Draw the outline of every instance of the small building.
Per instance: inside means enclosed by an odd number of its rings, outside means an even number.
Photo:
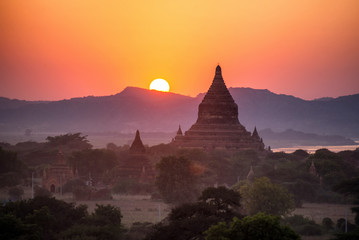
[[[42,185],[42,187],[48,190],[53,193],[60,193],[61,191],[62,186],[68,181],[74,178],[74,175],[72,169],[68,166],[65,158],[64,155],[60,149],[59,151],[54,164],[43,170]]]

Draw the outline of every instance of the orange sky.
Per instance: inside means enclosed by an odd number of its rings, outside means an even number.
[[[359,0],[353,0],[225,0],[221,1],[203,0],[153,0],[149,1],[89,0],[0,0],[0,96],[30,100],[54,100],[91,95],[99,96],[118,93],[128,86],[147,88],[154,78],[164,78],[170,83],[172,92],[194,96],[201,92],[207,91],[213,78],[216,65],[220,62],[227,87],[248,87],[271,90],[276,93],[290,94],[306,99],[359,93]]]

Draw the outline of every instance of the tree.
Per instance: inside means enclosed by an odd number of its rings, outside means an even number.
[[[89,216],[81,222],[75,225],[63,232],[61,234],[62,239],[95,239],[118,240],[123,239],[123,227],[121,223],[122,214],[119,208],[109,205],[100,205],[96,204],[96,208],[93,214]]]
[[[0,216],[9,216],[7,217],[10,221],[12,229],[20,228],[20,229],[26,237],[29,231],[34,232],[35,235],[44,236],[43,238],[40,237],[36,238],[23,238],[25,239],[55,239],[55,236],[61,232],[80,222],[88,215],[86,206],[82,205],[75,207],[75,204],[71,204],[54,198],[42,197],[35,197],[34,199],[30,199],[13,202],[7,202],[4,206],[0,206]],[[0,239],[6,239],[5,237]]]
[[[95,182],[101,178],[103,173],[112,169],[116,166],[117,162],[117,156],[113,151],[104,149],[85,149],[85,150],[73,152],[69,160],[70,164],[74,170],[78,172],[80,176],[88,176],[90,173]]]
[[[87,136],[81,136],[81,133],[73,133],[75,134],[68,133],[68,134],[56,136],[52,137],[53,136],[49,136],[45,139],[49,142],[47,144],[52,147],[61,147],[66,146],[71,149],[77,149],[79,150],[90,149],[93,147],[92,146],[87,139]]]
[[[1,146],[0,148],[0,187],[9,186],[14,186],[20,184],[22,179],[26,176],[27,167],[22,161],[17,158],[17,153],[12,151],[3,150]]]
[[[333,187],[333,190],[342,194],[347,195],[352,195],[359,203],[359,177],[355,177],[341,182]]]
[[[299,240],[300,236],[287,226],[281,226],[279,217],[270,215],[263,213],[259,213],[253,216],[249,216],[242,219],[234,218],[233,221],[228,224],[221,222],[216,225],[212,226],[205,232],[206,240],[235,240],[239,239],[254,240]]]
[[[202,193],[199,199],[201,201],[208,203],[208,204],[213,206],[219,211],[230,211],[230,209],[236,208],[240,207],[240,199],[241,197],[239,193],[235,191],[222,186],[221,186],[217,188],[212,187],[206,188]]]
[[[294,210],[295,206],[293,196],[283,187],[279,185],[271,183],[269,179],[265,177],[254,179],[254,183],[247,182],[243,185],[239,189],[242,199],[242,203],[244,207],[250,215],[255,214],[259,212],[264,212],[269,214],[278,215],[284,215],[288,214]]]
[[[192,170],[192,165],[191,161],[183,157],[170,156],[162,158],[160,162],[156,166],[158,173],[155,183],[160,193],[166,202],[170,203],[179,204],[192,201],[196,199],[197,194],[196,183],[196,177]]]
[[[156,225],[153,232],[149,234],[146,239],[149,240],[165,240],[169,239],[174,240],[184,240],[191,239],[204,240],[203,232],[213,225],[221,221],[227,222],[236,217],[242,217],[238,211],[239,201],[240,200],[239,193],[223,187],[217,188],[209,188],[203,191],[197,203],[187,203],[179,206],[173,209],[172,210],[168,217],[168,224],[161,223]]]

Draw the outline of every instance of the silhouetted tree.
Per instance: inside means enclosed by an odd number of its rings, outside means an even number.
[[[71,149],[75,149],[79,150],[90,149],[92,148],[92,146],[87,139],[87,136],[81,136],[81,133],[73,133],[75,134],[68,133],[68,134],[56,136],[52,137],[53,136],[49,136],[45,139],[49,142],[47,144],[51,147],[63,147],[65,146]]]
[[[9,186],[14,186],[20,184],[22,180],[26,177],[27,170],[28,170],[26,165],[20,160],[17,157],[17,153],[12,151],[5,150],[0,147],[0,187]]]
[[[247,182],[239,189],[242,199],[242,203],[244,207],[248,212],[251,215],[255,214],[259,212],[264,212],[269,214],[278,215],[285,215],[293,211],[295,206],[293,197],[286,189],[279,185],[271,183],[269,179],[265,177],[254,179],[254,183]]]
[[[163,197],[165,201],[170,203],[179,204],[192,201],[196,199],[197,194],[196,183],[196,177],[191,169],[192,165],[191,161],[185,158],[181,157],[170,156],[162,158],[160,162],[156,166],[158,173],[155,183],[160,193]]]
[[[99,179],[103,173],[112,169],[118,163],[116,154],[113,151],[104,149],[87,149],[85,150],[73,152],[71,157],[69,158],[69,162],[72,167],[76,171],[82,176],[87,176],[90,174],[95,181]]]
[[[280,218],[276,216],[268,215],[264,213],[259,213],[253,216],[244,217],[243,219],[234,218],[233,221],[228,224],[224,222],[221,222],[211,227],[205,232],[206,240],[235,240],[239,239],[254,240],[262,239],[260,240],[299,240],[300,236],[287,226],[280,226]]]
[[[165,240],[169,239],[174,240],[179,240],[196,239],[200,240],[204,238],[203,232],[211,226],[221,221],[230,221],[234,216],[241,217],[241,215],[237,210],[240,205],[239,200],[240,198],[238,193],[232,190],[222,187],[217,188],[209,188],[203,191],[199,201],[195,203],[187,203],[179,206],[173,209],[172,210],[168,217],[168,223],[162,223],[158,224],[154,227],[154,231],[147,236],[146,240]]]

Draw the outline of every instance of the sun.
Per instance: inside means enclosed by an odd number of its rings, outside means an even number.
[[[165,92],[169,92],[170,87],[167,81],[163,79],[156,79],[152,81],[149,88],[151,90],[153,90]]]

